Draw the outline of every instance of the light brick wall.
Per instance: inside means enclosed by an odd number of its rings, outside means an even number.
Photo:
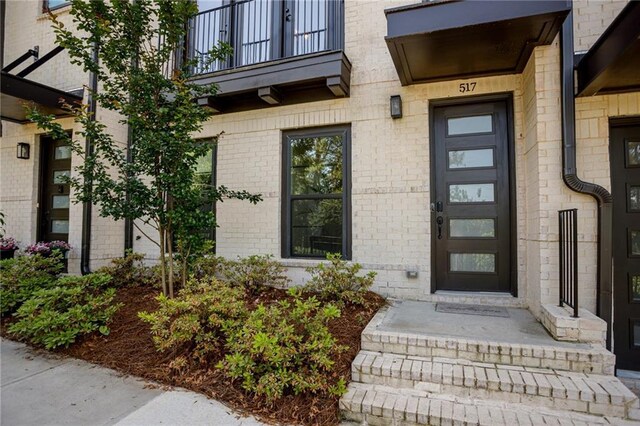
[[[244,189],[262,194],[265,200],[256,206],[232,199],[218,205],[218,254],[230,257],[259,253],[280,254],[281,222],[281,163],[283,130],[349,123],[352,129],[352,179],[353,259],[378,272],[376,290],[389,296],[435,300],[431,292],[429,101],[460,96],[457,81],[401,87],[385,43],[386,23],[383,9],[408,3],[396,1],[345,1],[345,51],[353,65],[350,98],[219,115],[208,121],[199,137],[209,137],[225,131],[218,148],[218,183],[234,189]],[[550,46],[537,48],[522,74],[478,79],[474,95],[511,92],[514,98],[516,177],[518,300],[538,314],[541,303],[554,303],[557,297],[558,251],[557,209],[579,207],[580,271],[582,306],[594,312],[596,296],[596,205],[592,198],[572,192],[562,181],[560,109],[559,49],[557,40]],[[35,240],[35,226],[39,138],[34,127],[3,123],[4,134],[0,146],[0,209],[7,211],[9,232],[28,242]],[[640,114],[639,93],[577,99],[578,174],[582,179],[610,187],[608,152],[608,117]],[[36,1],[21,7],[15,1],[7,2],[7,40],[4,63],[37,43],[45,53],[52,36],[47,21],[39,17]],[[589,48],[626,2],[575,1],[576,52]],[[95,208],[92,244],[92,268],[121,253],[123,246],[123,225],[99,217]],[[54,70],[37,75],[43,82],[65,89],[81,86],[87,77],[66,63],[59,67],[52,62]],[[78,248],[80,243],[81,208],[72,207],[71,242]],[[389,116],[389,96],[402,95],[404,118],[393,121]],[[32,160],[21,162],[15,159],[15,144],[23,139],[32,143]],[[120,142],[126,141],[125,129],[114,117],[100,112],[97,119],[106,121]],[[285,260],[296,283],[305,279],[304,267],[315,261]],[[157,257],[157,249],[135,229],[135,249]],[[418,279],[406,279],[405,270],[419,270]],[[33,25],[34,30],[28,38],[22,28]],[[68,12],[62,11],[62,19],[69,19]]]

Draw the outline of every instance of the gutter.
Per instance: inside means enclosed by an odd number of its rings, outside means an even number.
[[[88,202],[83,202],[82,221],[81,265],[81,273],[84,275],[91,273],[90,262],[91,238],[92,210],[92,204]],[[89,81],[90,90],[88,94],[88,99],[90,120],[94,121],[96,112],[96,100],[92,93],[98,93],[98,77],[96,73],[90,72]],[[93,145],[91,140],[88,136],[85,141],[85,153],[93,153]],[[99,59],[98,54],[98,46],[94,44],[93,51],[93,60],[97,63]],[[89,182],[85,181],[85,185]]]
[[[607,334],[606,343],[607,349],[611,350],[612,304],[612,203],[613,199],[608,190],[598,184],[582,181],[577,175],[575,117],[574,68],[573,9],[564,21],[560,34],[561,83],[562,141],[563,180],[567,187],[576,192],[589,195],[595,199],[598,205],[597,260],[597,315],[607,323]]]

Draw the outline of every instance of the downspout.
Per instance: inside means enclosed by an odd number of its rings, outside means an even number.
[[[598,204],[597,259],[597,315],[607,322],[607,349],[611,349],[612,303],[612,196],[606,189],[599,185],[583,181],[577,176],[576,147],[575,126],[574,63],[573,11],[570,11],[563,24],[560,36],[561,80],[562,141],[563,179],[565,184],[573,191],[592,196]]]
[[[81,273],[84,275],[91,273],[90,264],[91,235],[92,213],[92,204],[89,202],[83,202],[82,223],[81,263]],[[90,120],[94,121],[96,112],[96,100],[93,94],[98,92],[98,77],[96,73],[90,72],[89,81],[90,90],[88,94],[88,99]],[[93,145],[91,140],[88,136],[85,141],[85,152],[89,154],[93,153]],[[94,43],[93,52],[93,61],[97,64],[99,59],[98,54],[98,46]],[[85,181],[85,186],[88,182],[90,185],[93,183]]]

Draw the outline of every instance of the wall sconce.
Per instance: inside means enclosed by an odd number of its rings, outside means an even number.
[[[17,144],[17,158],[20,159],[29,159],[30,157],[30,145],[27,143],[22,142]]]
[[[401,96],[399,95],[394,95],[390,97],[390,114],[393,119],[401,118],[402,116],[402,103]]]

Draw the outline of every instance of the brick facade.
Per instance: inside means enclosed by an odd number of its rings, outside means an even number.
[[[227,258],[264,252],[280,256],[282,130],[350,123],[352,134],[352,234],[353,260],[378,273],[375,289],[386,296],[427,300],[442,300],[450,296],[431,293],[429,101],[460,96],[459,80],[401,87],[384,40],[386,32],[385,8],[404,4],[397,1],[345,1],[345,52],[352,64],[351,97],[219,115],[209,119],[199,137],[209,137],[224,131],[218,147],[217,178],[219,184],[263,194],[264,201],[256,205],[233,200],[218,204],[217,252]],[[528,306],[538,316],[542,305],[557,300],[558,240],[556,210],[579,207],[581,306],[595,313],[596,299],[596,205],[591,197],[574,193],[562,183],[559,40],[549,46],[537,47],[522,74],[464,80],[478,82],[473,95],[509,92],[513,94],[516,191],[518,297],[463,296],[470,300],[486,299],[492,303]],[[35,126],[4,123],[0,148],[0,208],[7,216],[7,232],[26,244],[36,239],[37,189],[39,138]],[[581,178],[610,188],[608,149],[608,118],[640,114],[640,93],[577,98],[578,172]],[[11,2],[7,2],[5,64],[37,44],[44,53],[52,47],[53,35],[35,2]],[[624,6],[624,1],[602,2],[575,1],[575,51],[587,50]],[[123,253],[123,224],[99,217],[95,208],[92,235],[92,269]],[[66,90],[86,85],[86,77],[61,54],[29,78]],[[70,242],[76,249],[71,254],[71,272],[77,272],[81,237],[81,207],[75,204],[71,210]],[[284,259],[295,283],[305,278],[304,267],[316,261]],[[389,96],[402,95],[404,115],[399,121],[389,117]],[[126,133],[115,117],[99,112],[97,118],[106,121],[124,144]],[[134,249],[155,257],[154,247],[134,230]],[[15,159],[16,142],[30,142],[33,154],[29,161]],[[418,278],[406,278],[406,270],[418,270]],[[62,19],[70,19],[67,10],[60,11]],[[28,36],[20,28],[33,27]],[[73,123],[65,120],[65,126],[73,130]]]

